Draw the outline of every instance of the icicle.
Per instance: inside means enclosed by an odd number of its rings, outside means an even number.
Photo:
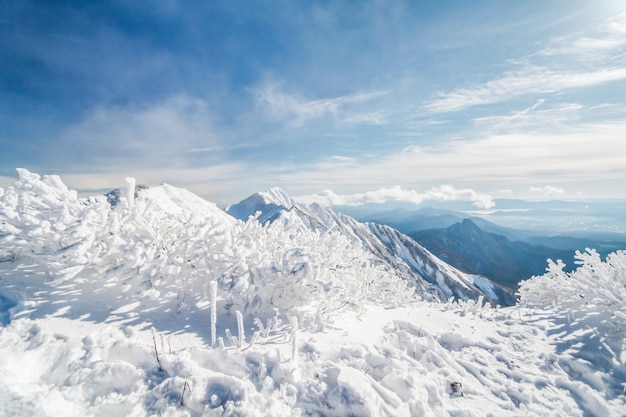
[[[127,201],[128,207],[133,207],[135,202],[135,187],[136,183],[134,178],[130,177],[125,178],[124,196]]]
[[[290,321],[292,325],[291,334],[291,349],[292,363],[296,366],[297,342],[298,325],[298,321],[297,317],[291,317]]]
[[[238,347],[241,348],[245,343],[245,333],[242,314],[240,311],[236,311],[236,316],[238,328]]]
[[[216,331],[217,311],[216,307],[217,291],[217,282],[214,280],[210,282],[210,307],[211,343],[212,347],[216,347]]]
[[[230,329],[226,328],[228,329],[225,329],[225,333],[230,342],[234,347],[238,347],[239,345],[237,340],[238,339],[231,335]]]

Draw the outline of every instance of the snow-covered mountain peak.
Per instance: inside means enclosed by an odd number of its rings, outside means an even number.
[[[284,207],[288,209],[295,205],[295,202],[285,191],[278,187],[273,187],[268,190],[264,192],[260,192],[259,194],[264,200],[268,204],[273,204]]]
[[[235,220],[221,209],[215,204],[204,199],[185,189],[175,187],[168,184],[163,184],[159,186],[142,188],[137,194],[136,202],[143,202],[167,213],[167,215],[176,216],[183,222],[194,216],[212,217],[215,220],[227,225],[233,224]]]
[[[264,223],[267,221],[272,221],[276,219],[282,211],[289,210],[297,204],[287,193],[278,187],[273,187],[266,191],[255,193],[238,203],[227,207],[225,212],[236,218],[245,221],[251,216],[256,217],[259,222]]]

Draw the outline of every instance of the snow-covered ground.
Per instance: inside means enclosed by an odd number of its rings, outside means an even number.
[[[498,309],[479,301],[427,302],[389,270],[370,262],[366,253],[337,234],[288,229],[281,222],[262,226],[256,221],[241,222],[186,191],[167,186],[149,188],[135,195],[134,181],[128,180],[113,208],[104,196],[80,199],[58,179],[21,171],[18,183],[0,193],[0,415],[15,416],[499,416],[626,416],[626,345],[626,252],[618,252],[603,261],[592,251],[579,255],[580,269],[567,275],[553,262],[546,274],[523,283],[518,306]]]

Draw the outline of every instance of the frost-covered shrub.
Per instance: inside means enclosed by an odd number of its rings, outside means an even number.
[[[604,262],[595,250],[587,249],[585,253],[577,251],[575,256],[580,267],[571,272],[563,272],[564,264],[560,261],[549,263],[546,274],[521,282],[519,290],[519,306],[546,310],[556,325],[565,336],[561,342],[563,348],[569,347],[579,357],[596,366],[611,370],[615,379],[623,381],[626,376],[626,365],[623,360],[626,346],[626,251],[619,251],[609,254]]]
[[[0,193],[0,260],[21,265],[37,265],[35,277],[53,286],[64,284],[98,283],[99,298],[108,297],[111,303],[133,300],[151,300],[165,310],[166,304],[176,303],[175,311],[181,312],[208,298],[212,282],[217,282],[221,311],[241,311],[246,316],[273,317],[278,313],[300,317],[302,326],[323,320],[337,310],[358,307],[368,300],[391,304],[414,297],[404,282],[383,265],[374,264],[362,247],[351,242],[338,231],[319,231],[278,222],[261,225],[254,217],[245,222],[236,220],[215,206],[186,191],[165,185],[136,192],[134,181],[130,180],[111,202],[104,196],[79,198],[76,192],[68,189],[57,176],[40,176],[20,168],[17,184]]]
[[[564,265],[561,259],[556,262],[549,260],[546,274],[521,282],[519,290],[520,304],[524,306],[541,307],[548,305],[579,304],[587,306],[595,306],[603,310],[622,311],[626,308],[626,251],[618,251],[611,254],[603,262],[600,256],[595,250],[588,249],[584,252],[577,251],[575,257],[580,266],[572,272],[563,272]]]
[[[407,291],[406,284],[392,273],[372,264],[362,248],[353,244],[338,232],[322,232],[298,227],[290,228],[277,222],[262,225],[254,219],[250,219],[245,223],[237,223],[234,228],[232,250],[226,271],[223,264],[218,280],[222,289],[226,289],[230,304],[238,304],[250,315],[271,317],[277,312],[323,319],[345,306],[358,307],[366,300],[374,300],[389,304],[410,298],[411,291]]]

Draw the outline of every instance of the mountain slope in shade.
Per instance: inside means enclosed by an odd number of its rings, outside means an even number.
[[[269,191],[257,193],[226,209],[228,213],[241,220],[254,216],[260,221],[301,227],[323,232],[334,230],[349,238],[353,242],[361,245],[381,264],[393,269],[421,294],[440,299],[455,297],[466,300],[481,297],[499,304],[510,304],[514,302],[513,296],[482,277],[466,274],[443,262],[423,247],[407,236],[388,226],[372,223],[360,223],[351,217],[336,213],[332,210],[314,203],[309,205],[297,203],[280,189],[274,188]]]
[[[520,280],[529,278],[534,275],[540,275],[545,271],[547,259],[562,259],[569,265],[573,265],[574,251],[552,249],[547,247],[534,245],[520,241],[511,241],[504,236],[483,231],[469,218],[444,229],[437,229],[425,230],[411,234],[413,238],[446,262],[466,272],[482,275],[491,279],[495,282],[510,288],[515,288]]]

